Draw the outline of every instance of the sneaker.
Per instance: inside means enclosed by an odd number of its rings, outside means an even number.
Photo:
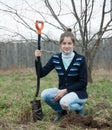
[[[67,114],[67,111],[65,110],[61,111],[63,112],[58,112],[54,120],[54,122],[58,122],[61,118]]]
[[[76,114],[78,114],[82,117],[84,117],[86,115],[86,111],[83,109],[79,111],[77,110],[76,109]]]

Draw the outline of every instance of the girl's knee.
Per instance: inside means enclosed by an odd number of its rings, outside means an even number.
[[[44,101],[46,99],[47,95],[48,95],[47,90],[43,90],[41,94],[41,97]]]
[[[46,89],[42,91],[41,96],[41,97],[44,101],[53,99],[55,96],[58,90],[59,89],[53,88],[49,88],[51,89]]]
[[[61,104],[62,109],[66,110],[70,109],[67,107],[69,106],[67,102],[65,100],[61,99],[60,102],[60,106]]]

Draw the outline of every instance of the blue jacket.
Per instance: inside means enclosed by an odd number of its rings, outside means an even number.
[[[43,77],[47,75],[51,70],[55,69],[57,72],[59,79],[59,89],[64,89],[66,88],[68,93],[71,92],[76,92],[79,97],[79,98],[84,99],[88,97],[87,90],[86,92],[87,86],[87,65],[85,59],[85,57],[81,55],[80,55],[74,51],[75,55],[67,70],[65,70],[62,60],[61,56],[62,54],[63,53],[54,54],[43,68],[41,64],[40,67],[40,77]],[[36,73],[37,71],[38,61],[36,60],[35,59],[36,69]]]

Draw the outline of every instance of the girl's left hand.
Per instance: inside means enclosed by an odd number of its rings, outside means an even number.
[[[59,100],[61,98],[67,93],[67,89],[62,89],[61,91],[60,89],[54,98],[53,101],[55,102]]]

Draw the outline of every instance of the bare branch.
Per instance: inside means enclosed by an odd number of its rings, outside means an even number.
[[[8,5],[4,4],[6,3],[0,2],[1,3],[6,7],[9,9],[5,10],[7,9],[0,9],[1,11],[6,12],[12,15],[12,14],[16,15],[19,19],[20,20],[15,19],[15,17],[13,17],[17,22],[23,25],[27,28],[35,32],[37,32],[22,18],[24,17],[19,14],[17,13],[19,12]]]
[[[101,19],[102,17],[100,25],[99,32],[102,32],[102,28],[104,23],[105,11],[106,4],[106,0],[104,0],[103,2],[102,15]],[[100,36],[100,33],[99,34]]]
[[[49,2],[49,0],[45,0],[45,3],[47,7],[51,13],[52,15],[59,24],[63,29],[64,30],[66,30],[66,26],[60,21],[54,11]]]
[[[83,39],[83,32],[81,24],[80,19],[78,16],[76,9],[76,7],[74,1],[75,0],[71,0],[72,5],[74,13],[75,18],[77,19],[77,23],[78,23],[81,36]]]
[[[94,4],[94,0],[92,0],[91,9],[87,22],[88,23],[91,19],[92,14],[93,12]]]

